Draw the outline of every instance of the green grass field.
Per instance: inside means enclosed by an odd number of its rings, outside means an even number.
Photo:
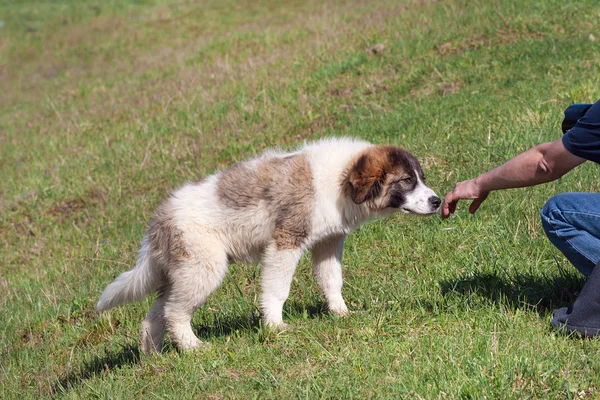
[[[452,220],[398,216],[364,225],[348,239],[344,253],[345,297],[352,314],[342,320],[326,313],[306,256],[298,268],[283,316],[294,329],[275,335],[261,326],[258,311],[258,265],[234,265],[219,291],[196,314],[193,324],[200,338],[213,346],[204,351],[180,355],[170,343],[160,357],[139,354],[138,331],[152,299],[99,314],[93,309],[102,289],[120,273],[132,267],[150,213],[170,190],[271,147],[293,148],[304,141],[334,135],[348,135],[407,148],[421,160],[430,184],[442,196],[459,180],[467,179],[540,142],[558,139],[563,110],[572,102],[592,102],[600,98],[600,7],[597,1],[530,0],[524,3],[506,0],[260,1],[255,2],[150,0],[0,2],[0,398],[406,398],[600,398],[600,341],[566,337],[549,329],[552,309],[572,303],[584,281],[544,236],[538,212],[548,197],[564,191],[600,191],[599,166],[586,163],[560,181],[534,188],[493,193],[477,214],[469,216],[465,202]],[[384,44],[383,52],[368,51],[376,44]]]

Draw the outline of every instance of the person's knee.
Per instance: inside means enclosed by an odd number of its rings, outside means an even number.
[[[549,199],[546,203],[542,209],[542,215],[548,215],[553,212],[577,211],[585,208],[586,205],[589,201],[586,193],[562,193],[554,196]]]
[[[552,236],[556,235],[556,231],[560,229],[566,222],[564,219],[562,212],[570,201],[568,194],[559,194],[550,198],[541,209],[540,213],[542,221],[542,225],[545,232],[548,236]]]
[[[542,220],[547,220],[551,221],[556,220],[560,220],[564,222],[563,212],[567,210],[573,209],[574,205],[576,205],[576,199],[573,198],[573,194],[569,193],[562,193],[552,197],[547,201],[543,207],[540,212]]]
[[[548,200],[543,207],[541,212],[543,216],[549,216],[554,211],[562,209],[565,202],[567,196],[563,193],[564,194],[559,194],[552,197]]]
[[[547,201],[544,205],[540,211],[540,215],[542,219],[543,224],[544,223],[548,222],[548,220],[552,218],[552,215],[553,211],[557,209],[555,196],[547,200]]]

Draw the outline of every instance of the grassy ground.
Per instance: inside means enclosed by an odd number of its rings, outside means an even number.
[[[469,216],[464,203],[455,219],[395,217],[365,225],[349,238],[345,251],[345,297],[353,314],[342,320],[326,314],[306,257],[301,261],[284,314],[295,329],[275,336],[257,322],[257,266],[235,264],[221,289],[194,318],[195,330],[212,348],[196,354],[180,354],[171,346],[159,357],[140,356],[137,335],[150,300],[98,315],[93,308],[104,286],[133,265],[145,225],[154,208],[171,189],[275,145],[291,148],[306,140],[332,135],[351,135],[375,142],[404,145],[421,159],[432,187],[442,196],[459,180],[469,178],[537,143],[558,138],[562,110],[572,102],[591,102],[600,97],[600,9],[596,1],[532,0],[524,3],[505,0],[262,1],[243,3],[231,0],[183,1],[166,0],[74,1],[0,3],[0,171],[0,398],[130,398],[381,397],[418,398],[597,398],[600,387],[600,341],[564,337],[550,330],[551,309],[571,303],[583,283],[574,270],[544,237],[537,212],[549,196],[564,191],[600,191],[597,165],[584,165],[560,181],[539,187],[493,194],[477,215]],[[380,42],[386,49],[375,54],[367,50]]]

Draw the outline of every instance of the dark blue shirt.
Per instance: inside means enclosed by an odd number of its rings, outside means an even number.
[[[567,131],[563,137],[563,143],[566,149],[571,153],[577,156],[600,164],[600,99],[589,108],[585,114],[578,120],[574,127]]]

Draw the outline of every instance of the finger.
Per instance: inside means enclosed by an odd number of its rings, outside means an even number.
[[[474,214],[478,209],[482,203],[486,200],[487,196],[488,195],[483,195],[473,201],[469,207],[469,212],[472,214]]]
[[[452,202],[445,202],[442,208],[442,217],[445,218],[449,217],[450,215],[455,213],[458,201],[458,199],[454,200],[450,201]]]
[[[449,217],[450,213],[450,212],[447,205],[443,205],[442,208],[441,217],[444,218],[444,219]]]
[[[449,211],[452,215],[453,214],[455,213],[458,202],[459,199],[457,198],[449,204]]]
[[[442,218],[446,218],[448,217],[450,213],[449,210],[448,205],[444,200],[444,203],[442,205],[442,210],[441,214]]]
[[[453,211],[450,210],[451,204],[454,200],[453,199],[452,193],[449,193],[449,194],[445,196],[442,206],[442,218],[447,218]]]

